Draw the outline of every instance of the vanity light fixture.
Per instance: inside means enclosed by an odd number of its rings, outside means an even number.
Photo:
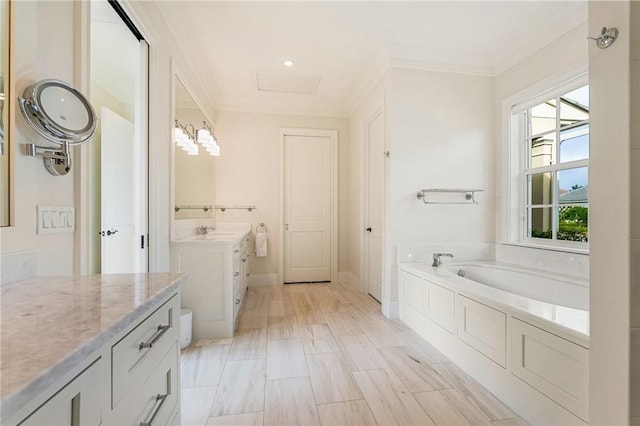
[[[177,119],[175,120],[174,135],[175,144],[182,148],[182,150],[186,151],[188,155],[199,155],[198,145],[195,142],[195,129],[192,124],[181,125]],[[188,128],[189,126],[194,130],[191,133]]]
[[[199,155],[199,149],[198,145],[195,140],[195,130],[194,126],[190,124],[185,124],[184,129],[188,137],[188,142],[186,151],[188,155],[196,156]],[[189,132],[188,127],[191,127],[192,131],[193,132]]]
[[[220,147],[215,136],[211,127],[206,121],[203,121],[203,127],[197,131],[197,142],[201,144],[210,155],[215,156],[220,156]]]

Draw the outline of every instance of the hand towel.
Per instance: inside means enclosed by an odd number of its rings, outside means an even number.
[[[255,242],[255,246],[256,256],[259,257],[263,257],[267,256],[267,233],[265,232],[258,232],[257,234],[256,232]]]

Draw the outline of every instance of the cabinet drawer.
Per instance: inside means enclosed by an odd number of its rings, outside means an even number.
[[[458,318],[458,329],[457,327],[458,338],[466,343],[503,367],[505,367],[506,351],[506,315],[502,312],[460,295],[456,295]]]
[[[139,390],[126,400],[126,404],[118,418],[117,425],[133,425],[137,426],[145,424],[160,425],[165,425],[169,423],[179,398],[178,351],[176,342],[172,347],[166,352]]]
[[[585,348],[512,317],[511,330],[511,367],[512,373],[545,395],[587,422],[588,404],[588,385],[589,351]]]
[[[178,339],[179,316],[180,308],[178,304],[179,298],[175,295],[112,347],[112,408],[116,407],[121,400],[128,399],[147,378],[167,351]]]
[[[103,386],[101,367],[102,360],[98,359],[24,420],[19,426],[62,425],[98,425],[101,421],[101,406]]]

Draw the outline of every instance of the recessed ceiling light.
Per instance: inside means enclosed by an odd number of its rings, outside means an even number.
[[[295,63],[291,60],[285,60],[284,63],[283,63],[285,67],[292,67],[294,64]]]

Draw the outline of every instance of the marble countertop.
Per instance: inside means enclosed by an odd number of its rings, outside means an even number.
[[[1,341],[0,378],[0,394],[2,421],[6,420],[31,398],[68,373],[88,356],[108,342],[121,331],[154,309],[160,301],[175,292],[187,274],[183,273],[151,273],[147,274],[123,274],[53,277],[41,277],[2,286],[1,291],[0,337]]]
[[[552,304],[528,298],[462,278],[448,271],[445,267],[435,268],[429,264],[421,263],[400,263],[400,269],[404,270],[441,285],[454,288],[459,293],[488,303],[492,303],[516,317],[526,321],[535,322],[553,330],[557,334],[569,339],[587,348],[589,347],[589,312],[582,310]]]

